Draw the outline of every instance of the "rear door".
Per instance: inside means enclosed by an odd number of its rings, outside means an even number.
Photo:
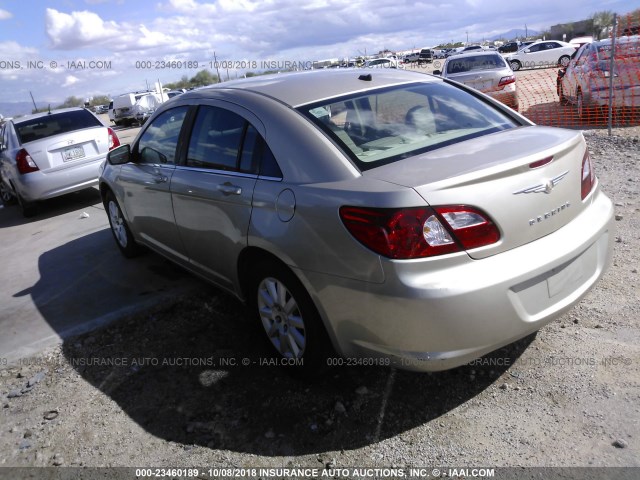
[[[264,132],[264,128],[255,116],[241,107],[222,101],[210,101],[198,108],[185,155],[175,172],[171,184],[172,200],[178,230],[192,266],[213,281],[226,288],[232,288],[237,270],[237,259],[241,251],[247,244],[247,235],[251,217],[253,192],[257,179],[259,158],[254,149],[257,140]]]

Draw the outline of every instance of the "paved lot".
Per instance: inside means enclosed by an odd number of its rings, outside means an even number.
[[[197,279],[152,252],[134,261],[128,261],[121,256],[115,245],[108,226],[108,221],[97,189],[89,189],[43,203],[37,216],[32,219],[24,219],[16,206],[0,208],[0,266],[0,358],[11,361],[36,352],[45,346],[56,343],[70,335],[88,330],[120,316],[125,312],[142,308],[157,302],[158,298],[202,285]],[[138,128],[117,130],[122,143],[130,142],[137,132]]]

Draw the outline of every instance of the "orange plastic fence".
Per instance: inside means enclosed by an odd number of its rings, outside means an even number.
[[[640,125],[640,38],[638,30],[640,26],[640,16],[628,16],[619,19],[616,38],[614,43],[613,74],[611,72],[611,34],[602,45],[597,43],[581,47],[566,68],[555,65],[522,69],[516,72],[516,81],[520,106],[519,111],[537,124],[573,128],[604,127],[608,126],[609,105],[612,98],[612,127]]]

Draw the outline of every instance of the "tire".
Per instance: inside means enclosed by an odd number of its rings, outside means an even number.
[[[104,204],[113,236],[120,251],[127,258],[132,258],[139,255],[143,249],[136,243],[120,208],[112,192],[108,191],[105,197]]]
[[[34,202],[29,202],[23,199],[20,195],[16,193],[16,198],[19,206],[21,210],[22,214],[25,218],[31,218],[37,214],[37,204]]]
[[[569,104],[569,100],[568,99],[564,94],[564,93],[561,81],[558,85],[558,92],[560,105],[565,106]]]
[[[513,60],[510,62],[510,66],[513,71],[517,71],[521,69],[522,65],[519,60]]]
[[[17,199],[15,197],[12,192],[4,183],[0,176],[0,201],[3,205],[8,206],[16,203]]]
[[[570,61],[570,57],[566,55],[564,55],[559,58],[558,63],[560,65],[563,67],[567,67]]]
[[[310,296],[298,278],[285,266],[275,261],[266,260],[259,263],[253,271],[249,292],[249,308],[258,323],[274,355],[281,359],[302,359],[302,365],[288,366],[287,371],[297,376],[312,377],[326,369],[328,356],[331,351],[329,339],[316,308]]]

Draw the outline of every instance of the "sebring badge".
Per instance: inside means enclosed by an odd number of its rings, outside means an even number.
[[[513,192],[514,195],[525,193],[525,194],[532,193],[539,193],[543,192],[549,194],[557,184],[565,178],[569,171],[568,170],[553,178],[542,183]]]

